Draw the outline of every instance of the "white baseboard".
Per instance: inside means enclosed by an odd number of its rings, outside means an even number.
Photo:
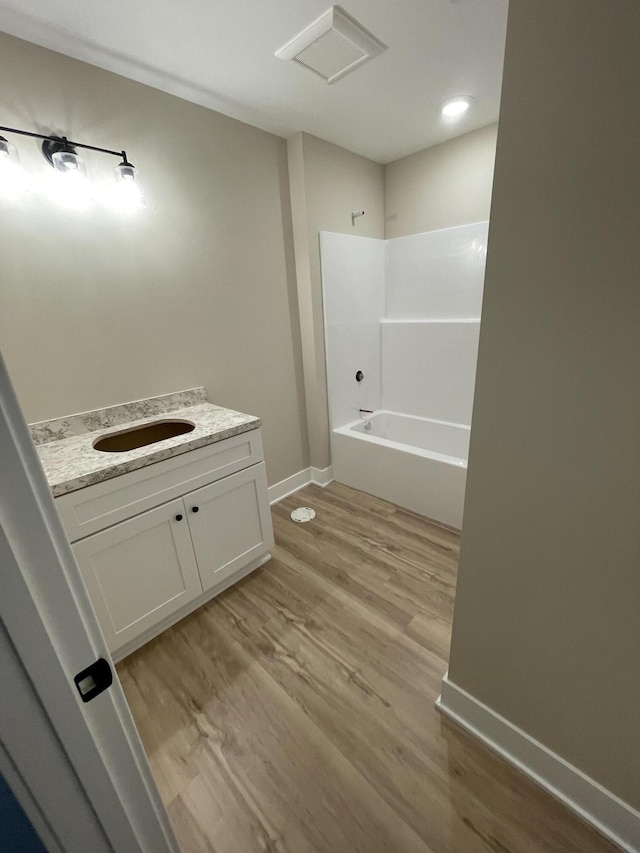
[[[271,505],[275,504],[304,487],[312,483],[320,486],[324,488],[333,480],[333,471],[331,466],[325,469],[320,469],[312,467],[306,468],[268,488],[268,493],[269,501]]]
[[[311,481],[316,484],[324,488],[333,481],[333,470],[332,466],[322,469],[311,467]]]
[[[268,497],[271,505],[277,503],[312,482],[311,477],[311,468],[306,468],[287,478],[273,485],[268,488]]]
[[[640,813],[539,742],[453,683],[445,676],[442,683],[442,692],[436,703],[438,709],[528,776],[624,850],[635,853],[640,849]]]

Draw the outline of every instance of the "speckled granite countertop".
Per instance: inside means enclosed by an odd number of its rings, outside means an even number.
[[[186,452],[261,427],[261,419],[208,403],[204,387],[172,394],[30,425],[32,435],[54,498]],[[137,428],[159,419],[184,420],[195,423],[195,429],[187,433],[124,452],[108,453],[95,450],[93,446],[97,439],[109,433]]]

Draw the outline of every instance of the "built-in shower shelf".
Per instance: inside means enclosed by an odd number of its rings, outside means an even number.
[[[416,319],[412,318],[404,319],[395,319],[385,318],[380,320],[380,323],[385,324],[480,324],[480,318],[438,318],[426,319],[422,318]]]

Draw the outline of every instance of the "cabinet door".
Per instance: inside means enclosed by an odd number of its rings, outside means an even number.
[[[264,462],[188,494],[184,499],[196,557],[204,590],[210,590],[253,561],[266,554],[273,543],[273,531],[268,501],[266,476]]]
[[[72,546],[86,586],[108,645],[112,652],[121,647],[181,608],[203,592],[192,547],[188,524],[182,499],[177,499],[87,538]]]

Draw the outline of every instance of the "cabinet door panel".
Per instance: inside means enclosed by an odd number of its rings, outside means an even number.
[[[191,493],[184,498],[197,562],[204,590],[209,590],[254,560],[266,554],[273,543],[272,522],[268,503],[266,476],[264,462]]]
[[[178,499],[75,543],[73,547],[83,578],[109,647],[114,651],[197,597],[202,591],[182,499]]]

